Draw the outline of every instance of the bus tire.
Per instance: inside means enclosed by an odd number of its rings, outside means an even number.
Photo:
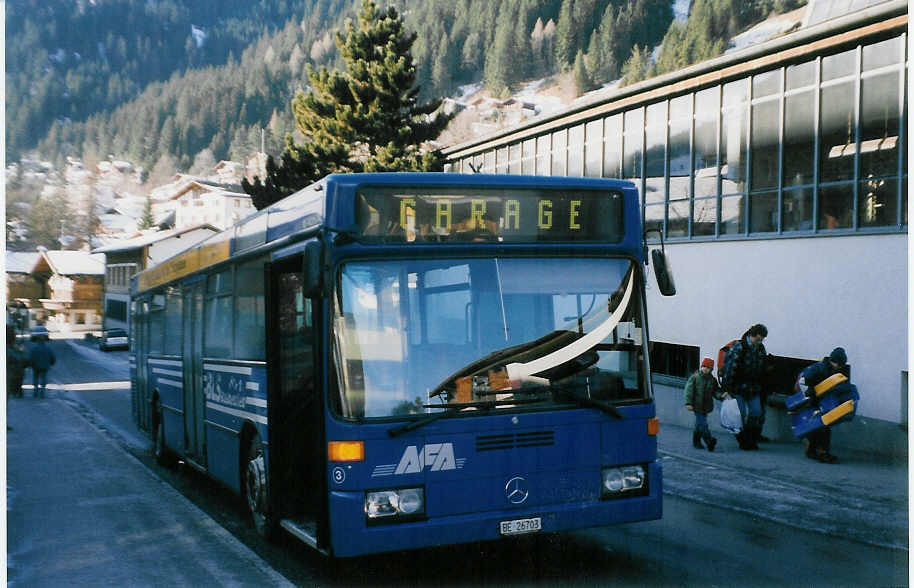
[[[156,425],[154,439],[154,453],[157,464],[169,468],[175,466],[175,457],[173,453],[167,449],[165,444],[164,423],[163,417],[161,409],[157,404],[157,409],[155,413],[155,419]]]
[[[269,511],[268,496],[268,478],[262,443],[258,434],[254,433],[247,442],[243,472],[243,493],[253,525],[258,535],[265,539],[272,538],[275,526]]]

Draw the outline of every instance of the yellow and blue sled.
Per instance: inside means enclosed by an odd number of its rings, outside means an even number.
[[[787,398],[786,405],[792,420],[792,431],[797,438],[802,438],[819,429],[852,420],[855,414],[859,398],[856,386],[849,383],[847,377],[840,373],[835,374],[820,383],[813,388],[815,396],[810,396],[800,391]]]

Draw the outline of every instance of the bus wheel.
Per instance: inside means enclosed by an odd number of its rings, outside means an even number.
[[[164,421],[163,421],[161,409],[156,410],[156,419],[157,423],[154,441],[154,453],[156,461],[159,465],[167,467],[172,467],[175,462],[174,455],[169,451],[165,445]]]
[[[259,436],[255,434],[248,444],[243,488],[249,510],[255,529],[259,535],[265,538],[269,538],[272,532],[272,522],[269,517],[267,499],[268,480],[262,444]]]

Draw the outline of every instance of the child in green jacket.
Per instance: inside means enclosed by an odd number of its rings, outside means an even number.
[[[694,413],[695,419],[695,427],[693,433],[693,446],[698,449],[704,449],[701,440],[705,441],[709,452],[713,452],[718,440],[711,435],[707,422],[707,415],[713,411],[715,398],[722,399],[721,390],[717,380],[712,374],[714,362],[711,358],[703,358],[699,369],[690,376],[685,387],[684,396],[686,409]]]

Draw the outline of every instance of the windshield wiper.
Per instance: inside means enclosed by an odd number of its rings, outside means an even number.
[[[446,410],[406,424],[388,429],[388,433],[391,437],[395,437],[409,431],[417,429],[443,418],[457,413],[467,408],[475,408],[487,411],[497,406],[523,404],[541,403],[549,399],[516,399],[512,400],[487,400],[445,405],[435,404],[422,406],[426,408],[448,408]]]

